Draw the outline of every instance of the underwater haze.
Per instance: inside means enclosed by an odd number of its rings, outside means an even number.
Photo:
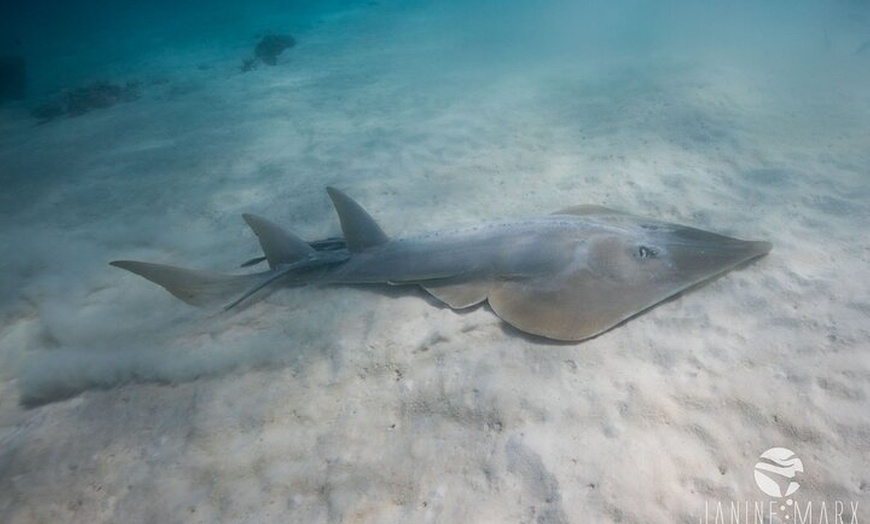
[[[35,2],[0,8],[0,523],[195,522],[305,523],[864,522],[870,520],[870,102],[870,3],[862,0],[622,0],[263,1]],[[510,329],[486,306],[455,312],[415,288],[381,286],[286,286],[232,312],[190,307],[148,281],[107,265],[112,260],[131,259],[232,273],[261,250],[240,214],[259,214],[310,240],[341,235],[325,187],[334,186],[357,198],[392,237],[594,204],[740,238],[771,241],[770,255],[671,300],[596,338],[577,344],[554,343]]]

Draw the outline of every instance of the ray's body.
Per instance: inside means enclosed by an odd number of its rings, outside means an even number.
[[[522,331],[558,340],[582,340],[601,333],[677,293],[770,251],[768,242],[745,241],[689,227],[638,217],[596,206],[579,206],[543,217],[486,223],[478,226],[391,240],[361,206],[341,191],[328,189],[340,219],[347,247],[325,251],[319,250],[270,222],[250,214],[244,217],[258,236],[271,270],[253,275],[227,276],[134,261],[119,261],[111,263],[156,282],[181,299],[196,304],[224,294],[250,289],[228,307],[232,307],[272,282],[339,284],[417,284],[454,309],[466,308],[486,301],[502,319]]]

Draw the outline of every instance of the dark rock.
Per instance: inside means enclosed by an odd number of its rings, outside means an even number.
[[[85,86],[69,91],[36,107],[31,113],[35,117],[45,122],[64,116],[71,117],[80,116],[93,110],[110,107],[120,103],[131,101],[138,98],[140,84],[136,82],[129,82],[123,85],[113,84],[106,81],[98,81]]]
[[[136,85],[127,84],[123,86],[100,81],[72,91],[67,94],[67,110],[70,116],[78,116],[93,110],[110,107],[119,103],[133,100],[139,97]]]
[[[65,115],[66,113],[63,103],[59,100],[51,100],[44,103],[31,110],[31,115],[39,120],[43,122],[47,122]]]
[[[255,48],[255,57],[267,65],[276,65],[278,56],[285,50],[295,46],[295,39],[289,35],[267,35],[262,38]]]
[[[26,84],[26,65],[25,61],[22,57],[11,55],[0,56],[0,102],[7,100],[20,100],[25,98]]]
[[[256,57],[251,57],[249,58],[243,59],[242,64],[240,68],[243,73],[251,71],[257,68],[259,61]]]

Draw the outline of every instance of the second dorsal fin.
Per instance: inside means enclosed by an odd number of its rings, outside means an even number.
[[[279,265],[292,263],[305,258],[316,252],[308,243],[277,225],[261,217],[251,214],[242,214],[245,220],[257,236],[270,268],[274,268]]]
[[[337,212],[348,250],[352,252],[357,252],[386,243],[390,240],[380,227],[368,213],[355,201],[347,195],[332,187],[327,187],[327,191]]]

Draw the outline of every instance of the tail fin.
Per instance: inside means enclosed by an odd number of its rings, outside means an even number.
[[[344,237],[349,251],[358,252],[368,248],[387,243],[389,239],[380,227],[368,213],[354,200],[342,192],[332,187],[327,187],[327,191],[339,217]]]
[[[274,268],[279,265],[293,263],[307,258],[316,252],[308,243],[277,225],[261,217],[251,214],[242,214],[245,220],[257,236],[270,268]],[[249,262],[254,263],[255,259]]]
[[[251,275],[225,275],[213,272],[187,269],[165,265],[134,261],[121,260],[110,262],[110,265],[121,268],[141,276],[163,287],[173,295],[186,303],[196,306],[206,306],[226,301],[230,297],[236,296],[250,288],[257,285],[265,278],[269,278],[271,272]]]

